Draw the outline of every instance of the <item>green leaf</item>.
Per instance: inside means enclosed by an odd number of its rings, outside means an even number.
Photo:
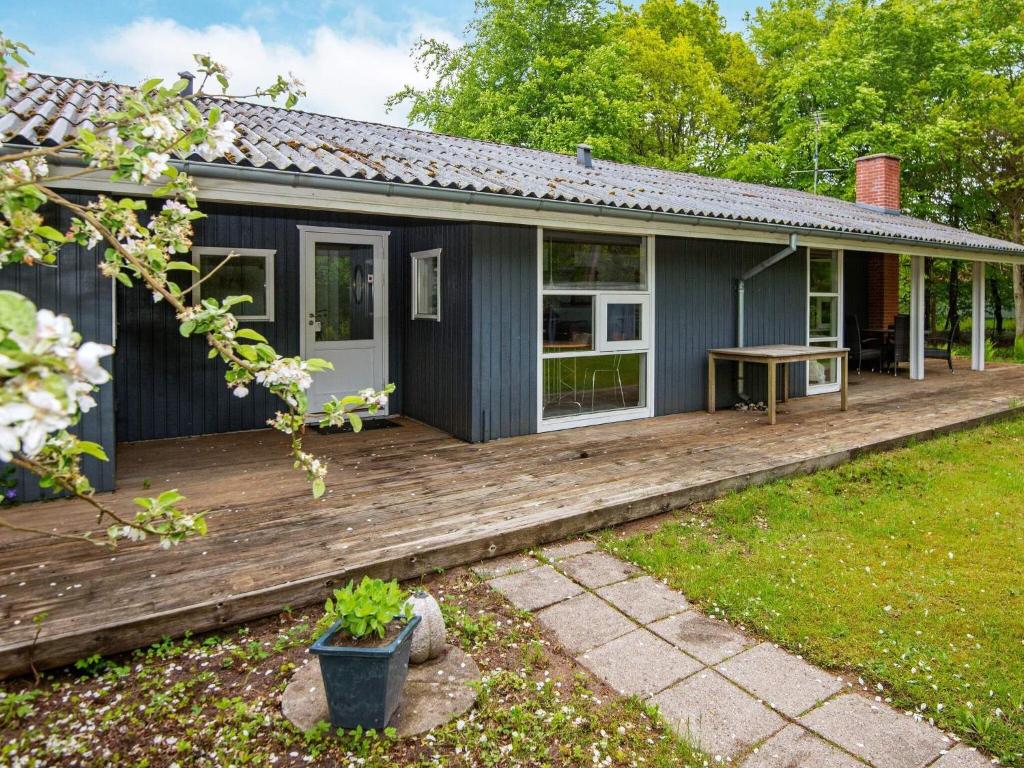
[[[92,441],[83,441],[81,440],[77,442],[77,448],[78,452],[88,455],[103,461],[108,461],[109,459],[102,446]]]
[[[313,481],[312,485],[312,489],[313,497],[317,499],[324,495],[326,489],[325,484],[323,480],[318,478]]]
[[[179,331],[182,337],[189,337],[192,333],[196,326],[196,322],[192,320],[188,320],[181,323],[179,327]]]
[[[237,338],[242,338],[260,342],[267,343],[267,339],[256,331],[249,328],[239,328],[235,334]]]
[[[153,90],[159,86],[162,82],[162,78],[153,78],[146,81],[140,86],[140,91],[144,94],[149,92]]]
[[[167,264],[166,268],[168,271],[175,270],[186,270],[194,272],[199,272],[199,268],[190,262],[178,261],[172,261]]]
[[[363,425],[362,419],[355,413],[348,413],[347,417],[352,425],[353,431],[356,432],[361,432]]]
[[[34,229],[34,233],[42,237],[58,243],[62,243],[67,242],[67,238],[59,230],[47,225],[40,225]]]
[[[36,323],[36,306],[28,299],[17,292],[2,290],[0,294],[0,318],[2,318],[2,325],[19,334],[30,334],[34,331]]]

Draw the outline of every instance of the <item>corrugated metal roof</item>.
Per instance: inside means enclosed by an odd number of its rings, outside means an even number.
[[[574,156],[249,103],[207,99],[207,103],[219,105],[240,131],[235,154],[219,163],[444,188],[711,218],[739,222],[754,222],[911,241],[943,247],[978,249],[1024,255],[1023,246],[903,215],[896,215],[831,198],[800,191],[594,159],[592,169],[578,165]],[[0,137],[10,143],[57,144],[67,140],[81,126],[93,127],[88,116],[117,107],[121,86],[101,82],[34,74],[10,90],[2,105],[9,110],[0,117]],[[183,159],[204,161],[198,156]]]

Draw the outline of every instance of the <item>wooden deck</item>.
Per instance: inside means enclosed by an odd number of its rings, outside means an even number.
[[[110,653],[146,644],[163,636],[212,629],[323,599],[328,587],[365,571],[402,578],[645,516],[768,479],[837,464],[860,452],[877,450],[1022,410],[1024,367],[1004,366],[978,373],[960,369],[953,376],[931,363],[923,383],[873,374],[851,377],[849,412],[838,412],[834,396],[795,399],[778,409],[786,416],[769,428],[765,415],[735,412],[693,413],[516,438],[472,446],[406,419],[399,428],[308,438],[309,448],[332,459],[329,493],[317,502],[284,456],[281,437],[268,431],[124,445],[118,454],[120,490],[108,498],[128,510],[133,496],[174,487],[210,509],[208,535],[167,552],[151,545],[130,545],[113,552],[95,546],[7,532],[0,537],[0,676],[24,672],[31,657],[40,668],[65,663],[95,652]],[[10,518],[39,527],[91,522],[91,516],[69,501],[18,506]],[[33,649],[33,615],[48,613]],[[238,480],[226,467],[237,466]]]

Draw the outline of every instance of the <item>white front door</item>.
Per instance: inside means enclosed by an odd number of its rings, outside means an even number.
[[[387,375],[386,347],[387,331],[387,232],[308,227],[301,227],[301,291],[302,355],[306,358],[321,358],[333,363],[334,369],[315,374],[309,396],[309,413],[317,413],[333,397],[342,397],[368,387],[378,390],[385,386]]]

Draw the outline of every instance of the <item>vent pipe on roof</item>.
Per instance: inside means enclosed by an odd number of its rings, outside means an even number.
[[[588,169],[593,167],[592,160],[592,149],[590,145],[586,144],[577,144],[576,158],[577,164]]]
[[[179,77],[187,81],[187,85],[180,95],[184,96],[189,96],[193,95],[194,87],[195,74],[190,71],[185,70],[177,73]]]

